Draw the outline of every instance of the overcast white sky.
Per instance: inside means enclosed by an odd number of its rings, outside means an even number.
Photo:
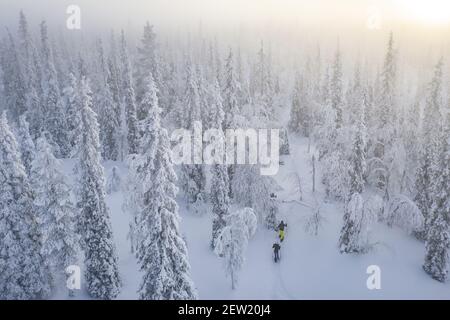
[[[130,21],[138,24],[147,19],[152,21],[156,24],[170,25],[202,22],[206,25],[230,25],[238,23],[253,24],[264,24],[271,23],[286,24],[299,23],[311,25],[331,23],[337,27],[348,25],[364,27],[371,16],[379,16],[384,24],[390,24],[394,21],[398,23],[416,20],[416,22],[450,20],[450,5],[448,0],[0,0],[0,21],[8,21],[16,18],[18,10],[23,8],[30,17],[38,20],[45,17],[59,23],[64,24],[65,18],[65,10],[69,4],[76,4],[81,7],[86,28],[107,21],[126,25]]]
[[[200,25],[205,33],[210,31],[213,36],[229,34],[242,40],[245,36],[249,39],[261,39],[270,31],[273,37],[284,45],[293,39],[300,43],[306,36],[311,40],[311,44],[321,42],[335,48],[338,37],[343,47],[355,48],[355,52],[363,48],[368,53],[386,41],[387,34],[393,30],[400,42],[409,42],[402,47],[408,49],[419,45],[428,50],[431,46],[440,51],[447,50],[450,39],[450,0],[0,0],[0,23],[13,29],[17,27],[18,13],[20,9],[24,10],[31,25],[36,26],[43,19],[48,20],[50,26],[64,27],[67,19],[66,9],[70,4],[78,5],[81,9],[82,34],[96,34],[100,31],[123,28],[133,35],[140,36],[143,23],[147,20],[156,26],[159,35],[163,35],[165,31],[186,35],[186,31],[197,32]],[[289,38],[283,37],[285,33]]]

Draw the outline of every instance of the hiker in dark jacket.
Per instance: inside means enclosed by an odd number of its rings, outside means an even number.
[[[279,252],[281,248],[281,247],[278,243],[274,243],[273,245],[274,253],[274,260],[276,264],[278,262],[280,258],[279,257]]]

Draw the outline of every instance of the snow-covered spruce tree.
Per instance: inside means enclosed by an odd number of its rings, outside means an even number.
[[[330,83],[330,97],[331,107],[335,110],[336,116],[335,120],[336,122],[336,128],[340,128],[343,123],[343,90],[342,75],[343,77],[342,69],[342,65],[340,49],[338,48],[336,52],[335,57],[332,68],[332,75]]]
[[[153,79],[150,75],[146,80],[147,90],[142,100],[144,105],[152,99],[145,123],[145,134],[142,140],[141,147],[142,152],[140,160],[141,169],[138,177],[142,187],[142,201],[141,210],[135,217],[140,239],[137,245],[137,256],[143,276],[139,291],[140,299],[152,300],[187,299],[196,299],[197,295],[194,285],[190,277],[190,269],[186,245],[179,231],[179,223],[178,206],[175,200],[177,189],[175,185],[177,177],[173,169],[170,146],[167,131],[161,127],[160,115],[161,111],[157,103],[156,90]]]
[[[330,99],[330,67],[327,65],[322,77],[321,82],[320,92],[318,101],[323,105],[328,104]]]
[[[27,20],[23,11],[20,11],[19,18],[19,24],[18,37],[19,41],[18,45],[19,51],[19,59],[22,71],[25,76],[23,78],[26,84],[27,94],[27,107],[26,105],[27,118],[30,123],[31,134],[34,139],[38,136],[42,123],[41,124],[42,116],[41,112],[42,110],[42,90],[41,83],[42,71],[40,67],[39,55],[34,43],[29,29]]]
[[[363,85],[361,77],[361,68],[359,63],[357,63],[354,73],[353,79],[349,88],[346,94],[347,109],[344,115],[344,123],[348,125],[353,125],[359,121],[359,117],[361,105],[361,101],[365,101],[363,102],[365,110],[367,105],[366,99],[367,99],[366,89]],[[366,123],[367,127],[369,125]],[[367,115],[364,116],[367,118]]]
[[[78,140],[79,138],[78,133],[80,132],[79,127],[81,124],[80,108],[79,93],[79,88],[78,81],[74,73],[70,73],[68,79],[68,85],[63,89],[63,93],[65,104],[65,111],[67,122],[67,134],[69,153],[68,155],[73,156],[76,154],[76,147],[78,144]]]
[[[363,194],[365,182],[364,179],[366,171],[366,152],[367,130],[365,123],[365,114],[364,105],[362,102],[359,112],[359,118],[354,126],[354,129],[350,162],[352,168],[349,172],[350,178],[350,196],[356,193]]]
[[[241,53],[241,49],[239,46],[237,53],[236,64],[236,68],[237,80],[240,85],[238,89],[238,101],[241,106],[245,105],[250,103],[250,83],[247,70],[247,64],[244,64]]]
[[[5,112],[0,119],[0,174],[2,178],[0,182],[0,299],[38,299],[47,298],[50,292],[49,277],[43,258],[40,254],[41,246],[41,236],[38,230],[37,216],[33,206],[33,196],[24,167],[21,161],[17,143],[9,127]]]
[[[204,127],[210,129],[218,129],[220,130],[224,128],[225,112],[224,113],[223,101],[218,80],[216,77],[207,92],[208,95],[206,101],[205,101],[207,105],[203,108],[204,112],[204,116],[205,120]]]
[[[198,92],[200,104],[201,116],[202,126],[209,128],[210,123],[210,115],[213,111],[207,110],[212,107],[209,103],[214,103],[213,98],[214,100],[213,94],[214,96],[213,89],[214,91],[213,83],[210,84],[205,77],[205,73],[201,67],[197,65],[196,69],[198,89]],[[220,99],[221,104],[223,99]]]
[[[217,77],[217,79],[221,87],[223,87],[222,86],[224,82],[224,78],[223,77],[224,73],[221,54],[219,46],[217,39],[214,39],[214,41],[211,41],[209,47],[208,63],[210,72],[210,78]]]
[[[77,213],[75,207],[71,202],[70,186],[66,183],[67,179],[62,170],[62,161],[55,158],[50,145],[43,136],[37,140],[36,156],[31,165],[31,172],[30,177],[35,196],[34,202],[38,216],[39,227],[42,234],[42,244],[41,253],[52,274],[56,276],[53,280],[53,286],[64,274],[67,267],[76,263],[79,249],[79,239],[75,232],[75,221]]]
[[[353,143],[347,136],[354,137],[355,133],[348,132],[349,127],[342,127],[337,130],[336,123],[336,110],[329,105],[324,105],[320,113],[321,123],[314,134],[318,140],[319,159],[323,168],[322,181],[325,187],[327,197],[338,199],[343,201],[347,201],[351,195],[350,190],[351,179],[349,174],[352,165],[350,161],[350,156],[348,150]]]
[[[252,209],[248,208],[244,208],[227,216],[226,226],[222,230],[218,236],[215,246],[215,253],[222,258],[226,274],[231,280],[232,289],[235,290],[238,282],[238,274],[245,261],[245,255],[249,239],[255,234],[257,226],[257,219]]]
[[[159,87],[161,79],[160,69],[157,56],[157,51],[156,34],[153,29],[153,27],[148,21],[145,25],[140,47],[138,49],[138,58],[136,68],[136,93],[137,115],[138,120],[141,121],[146,119],[148,110],[142,105],[142,100],[145,94],[146,86],[146,79],[150,73]]]
[[[88,69],[88,63],[86,62],[84,57],[79,52],[76,65],[76,73],[77,77],[80,81],[84,78],[86,78],[88,77],[90,73]]]
[[[146,172],[151,164],[144,156],[146,154],[148,155],[153,154],[153,159],[156,152],[156,148],[157,144],[152,140],[154,136],[154,117],[160,117],[160,115],[155,115],[155,111],[159,111],[158,99],[157,95],[158,89],[151,74],[145,79],[147,87],[141,103],[147,109],[147,118],[139,122],[140,134],[138,134],[143,137],[139,140],[140,145],[136,147],[136,154],[133,154],[128,157],[128,175],[126,187],[127,192],[126,194],[124,208],[131,213],[132,219],[128,236],[130,240],[132,253],[135,253],[135,251],[141,241],[143,233],[141,229],[142,225],[138,221],[138,216],[144,207],[145,185],[143,180],[148,172]]]
[[[223,102],[223,108],[225,117],[223,126],[225,130],[228,129],[236,129],[240,128],[242,124],[242,120],[240,120],[241,107],[238,100],[238,93],[240,85],[237,81],[234,64],[233,52],[230,50],[229,54],[226,60],[225,68],[224,83],[224,87],[222,92]],[[231,183],[236,170],[236,164],[227,165],[227,169],[230,183],[229,197],[233,199],[233,191],[231,187]]]
[[[23,72],[26,76],[24,79],[26,83],[29,94],[32,88],[40,93],[41,88],[39,83],[41,70],[39,70],[38,58],[38,53],[32,38],[31,32],[30,32],[27,19],[22,9],[19,14],[18,42],[19,56],[20,63],[21,63]],[[33,111],[28,109],[27,111]]]
[[[274,103],[274,98],[276,94],[272,70],[272,61],[270,51],[267,55],[262,41],[260,50],[258,53],[258,58],[256,68],[256,82],[260,89],[256,92],[255,103],[256,101],[257,111],[258,111],[256,115],[260,120],[267,123],[268,122],[275,120]]]
[[[406,107],[403,126],[404,129],[401,132],[401,138],[405,151],[405,157],[406,159],[404,175],[401,180],[401,186],[402,188],[401,193],[411,195],[415,195],[415,176],[419,161],[422,126],[422,103],[424,100],[424,91],[422,87],[418,89],[415,100]]]
[[[396,115],[395,110],[395,100],[396,78],[396,54],[394,46],[394,40],[393,33],[391,33],[389,38],[388,45],[381,76],[381,90],[378,102],[379,107],[377,116],[379,123],[379,128],[391,129],[391,124],[395,122]]]
[[[181,184],[187,200],[189,207],[193,209],[196,213],[201,213],[201,208],[203,204],[206,184],[206,179],[203,166],[198,164],[182,164],[182,180]],[[202,120],[202,113],[197,78],[191,62],[188,61],[186,71],[187,73],[185,94],[184,99],[184,107],[187,112],[187,114],[183,122],[183,127],[189,130],[193,131],[196,124]],[[198,145],[201,141],[194,141],[192,142]]]
[[[332,199],[336,199],[344,201],[348,200],[350,193],[350,189],[351,181],[349,173],[351,169],[352,164],[350,162],[345,156],[342,151],[338,149],[329,154],[326,155],[322,161],[321,166],[323,169],[322,182],[325,186],[326,196]]]
[[[265,51],[264,43],[265,42],[261,41],[261,45],[259,50],[257,54],[257,61],[254,67],[254,72],[252,86],[252,93],[254,97],[262,97],[270,94],[271,92],[272,84],[271,80],[273,80],[268,76],[270,75],[268,59],[267,55]]]
[[[341,230],[339,241],[339,249],[341,253],[364,253],[365,249],[365,243],[362,242],[364,234],[363,233],[365,215],[364,208],[364,204],[362,196],[360,193],[354,193],[346,204],[345,207],[344,224]]]
[[[13,36],[8,31],[8,39],[5,43],[4,51],[1,56],[1,61],[3,73],[3,83],[5,95],[4,99],[6,108],[11,116],[13,122],[17,122],[20,115],[22,115],[27,109],[27,88],[25,79],[16,47]]]
[[[438,158],[434,169],[433,200],[433,204],[429,213],[426,229],[426,253],[423,268],[433,279],[443,282],[447,279],[450,260],[449,254],[450,242],[450,111],[447,109],[446,119],[442,129],[439,134],[440,145]]]
[[[109,116],[106,122],[108,130],[106,130],[108,139],[109,143],[109,159],[116,161],[120,159],[121,149],[120,142],[120,138],[122,134],[121,118],[122,114],[120,99],[120,95],[118,83],[117,72],[116,68],[111,58],[108,58],[107,65],[107,76],[106,80],[108,89],[111,94],[112,104],[108,113]]]
[[[136,248],[139,242],[140,233],[138,231],[136,223],[136,217],[142,209],[142,195],[143,186],[140,182],[141,162],[141,155],[134,154],[127,157],[127,166],[128,172],[125,184],[125,190],[123,210],[129,213],[131,217],[131,220],[129,224],[129,230],[127,236],[130,242],[131,253],[135,254]]]
[[[102,127],[101,131],[104,133],[101,134],[102,140],[102,154],[104,159],[116,161],[119,155],[118,144],[117,140],[118,136],[117,132],[120,130],[120,112],[118,108],[113,99],[113,96],[108,86],[103,86],[102,95],[101,101]]]
[[[241,109],[238,102],[238,96],[239,84],[237,80],[235,72],[234,59],[233,52],[230,50],[229,54],[226,60],[225,69],[225,81],[222,95],[223,99],[223,106],[225,114],[225,128],[230,129],[238,128],[239,124],[237,120],[236,120],[239,114]]]
[[[389,38],[387,52],[385,58],[380,80],[379,88],[376,93],[374,111],[372,115],[374,119],[375,127],[371,134],[373,141],[369,147],[369,158],[371,159],[369,179],[370,184],[378,189],[383,196],[387,195],[388,180],[390,174],[389,169],[391,165],[386,155],[393,146],[393,142],[397,136],[396,123],[397,114],[396,111],[396,55],[394,45],[393,33],[391,33]]]
[[[130,61],[128,55],[127,44],[126,44],[124,32],[122,30],[121,39],[121,45],[120,49],[121,59],[123,64],[122,71],[122,82],[123,101],[125,112],[127,134],[128,154],[136,154],[138,151],[139,139],[137,115],[136,106],[135,95],[133,85],[132,75]]]
[[[22,162],[25,168],[28,175],[29,175],[31,166],[31,162],[33,161],[35,154],[35,145],[30,135],[29,125],[24,114],[19,119],[19,124],[17,130],[17,138],[19,146]]]
[[[145,113],[146,118],[140,121],[139,122],[139,134],[140,140],[147,133],[148,127],[148,117],[150,110],[154,109],[155,107],[159,107],[158,102],[159,102],[158,97],[158,92],[159,90],[156,84],[152,75],[151,74],[144,80],[146,84],[146,89],[141,99],[140,106],[141,111]],[[147,147],[141,143],[138,152],[140,155],[145,151],[142,149]]]
[[[118,94],[118,89],[115,85],[112,72],[114,72],[112,64],[107,64],[102,45],[100,41],[98,57],[100,67],[98,84],[98,89],[96,94],[96,98],[99,117],[100,133],[100,138],[102,149],[102,155],[103,159],[116,161],[119,157],[118,142],[118,131],[120,131],[120,106],[116,102]]]
[[[415,184],[416,190],[416,194],[414,200],[424,216],[425,223],[423,232],[416,235],[420,238],[426,239],[427,226],[428,220],[433,203],[433,198],[435,197],[433,185],[435,174],[433,170],[436,169],[436,163],[439,150],[439,131],[441,119],[442,95],[442,72],[443,64],[442,60],[436,65],[434,76],[429,86],[424,114],[423,130],[421,139],[419,164],[416,173],[416,180]]]
[[[210,198],[213,216],[211,248],[214,249],[216,239],[225,224],[225,217],[229,212],[230,201],[229,196],[230,185],[227,166],[219,163],[214,163],[211,168],[211,174],[212,178],[211,185]],[[209,95],[208,104],[209,102],[209,107],[204,110],[208,111],[206,122],[208,128],[221,130],[223,127],[225,116],[223,109],[222,100],[220,93],[219,84],[216,78],[211,89],[208,91]]]
[[[444,283],[448,276],[449,256],[450,237],[449,228],[448,216],[445,216],[445,212],[441,212],[442,208],[439,208],[430,219],[428,225],[425,260],[423,268],[433,279]],[[446,212],[448,215],[448,206]]]
[[[47,31],[47,26],[45,21],[43,21],[40,26],[42,47],[42,62],[44,67],[43,84],[42,83],[44,98],[44,124],[45,130],[49,132],[52,140],[50,143],[58,147],[58,150],[55,150],[57,156],[66,156],[69,151],[69,147],[67,143],[67,137],[65,115],[60,92],[60,88],[54,63],[53,54],[49,41]]]
[[[157,129],[154,128],[155,122],[154,117],[160,117],[160,109],[158,103],[158,89],[153,77],[150,73],[145,80],[146,85],[146,89],[142,98],[141,104],[142,108],[146,108],[146,114],[147,116],[145,120],[141,122],[142,135],[142,140],[140,143],[139,154],[142,155],[148,152],[153,153],[153,158],[156,153],[156,149],[155,149],[158,144],[153,141],[156,136],[153,131]],[[157,118],[156,121],[160,121]]]
[[[313,136],[316,143],[316,147],[318,150],[318,159],[319,161],[323,159],[334,151],[336,147],[335,142],[336,142],[337,134],[335,124],[336,114],[335,110],[331,108],[330,104],[325,103],[319,107],[315,116],[316,120],[315,121],[316,123]]]
[[[77,185],[78,201],[77,205],[80,210],[80,229],[85,257],[87,290],[92,297],[102,299],[113,299],[119,294],[121,283],[118,270],[118,261],[112,233],[108,209],[105,202],[105,191],[104,170],[101,163],[98,122],[96,114],[92,111],[92,96],[88,79],[82,79],[80,94],[82,129],[80,143],[78,150],[79,162],[77,166],[78,181]]]
[[[226,166],[219,164],[214,164],[212,168],[212,172],[211,193],[210,197],[212,208],[213,215],[212,230],[212,234],[211,247],[214,248],[216,239],[225,225],[225,218],[229,212],[230,201],[229,196],[229,184],[227,168]]]
[[[360,253],[366,250],[365,236],[366,221],[368,212],[365,210],[362,195],[364,188],[364,176],[366,168],[365,144],[366,138],[366,130],[364,122],[364,112],[362,111],[354,132],[350,164],[350,170],[348,171],[350,178],[349,194],[345,208],[344,220],[344,224],[341,230],[339,242],[339,246],[341,253]]]
[[[306,90],[306,86],[304,85],[304,81],[298,73],[295,80],[294,91],[292,96],[291,113],[290,111],[289,130],[292,132],[301,134],[303,136],[308,137],[310,133],[311,119],[308,108],[308,102],[306,98],[307,94]]]

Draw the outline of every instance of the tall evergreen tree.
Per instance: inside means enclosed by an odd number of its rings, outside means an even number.
[[[141,239],[137,247],[137,256],[141,269],[144,274],[139,290],[140,298],[152,300],[193,299],[197,297],[196,291],[189,274],[190,270],[185,242],[182,238],[178,227],[179,223],[178,207],[175,200],[177,189],[175,185],[176,178],[171,157],[170,145],[167,132],[161,125],[160,117],[161,111],[158,105],[154,80],[150,75],[146,81],[147,87],[142,102],[149,107],[145,124],[145,133],[142,142],[141,168],[139,178],[142,183],[142,209],[136,217],[136,224],[139,229]]]
[[[238,100],[239,84],[236,77],[234,62],[234,57],[231,48],[225,64],[225,74],[223,94],[223,107],[225,116],[224,123],[224,129],[236,129],[241,127],[242,122],[240,119],[241,107]],[[232,164],[227,166],[228,175],[228,179],[230,183],[229,197],[233,198],[233,191],[231,187],[231,183],[236,170],[236,165]],[[264,66],[264,58],[261,65],[262,69]]]
[[[79,242],[75,232],[75,227],[76,211],[74,206],[71,201],[70,187],[67,183],[67,179],[62,170],[62,161],[55,158],[52,151],[51,147],[43,136],[37,140],[37,149],[36,156],[31,165],[31,181],[35,195],[34,202],[39,218],[39,225],[42,236],[42,247],[41,252],[50,271],[57,276],[52,280],[55,281],[65,274],[65,270],[68,266],[73,265],[77,262],[78,246]]]
[[[440,138],[440,149],[438,161],[436,163],[435,174],[433,178],[433,204],[429,211],[426,238],[426,249],[425,262],[423,266],[424,270],[434,279],[443,282],[447,279],[450,260],[449,254],[450,242],[450,113],[448,113],[445,125],[439,134]]]
[[[227,167],[223,165],[219,164],[214,164],[212,168],[211,196],[211,201],[213,217],[212,228],[212,234],[211,247],[214,248],[218,237],[222,230],[226,224],[225,218],[229,212],[230,201],[229,196],[229,189],[230,189],[228,177]]]
[[[103,72],[105,73],[100,76],[98,95],[98,107],[101,121],[100,122],[100,136],[102,148],[102,155],[104,159],[116,161],[118,159],[119,155],[118,131],[120,131],[120,106],[116,102],[114,95],[118,95],[118,89],[115,85],[115,81],[113,80],[112,69],[112,65],[110,62],[107,66],[105,61]],[[104,59],[103,54],[102,55],[102,59]]]
[[[225,76],[223,94],[222,93],[223,100],[223,104],[225,115],[225,128],[230,129],[238,128],[239,124],[237,120],[236,120],[239,115],[241,111],[238,100],[239,83],[238,83],[235,71],[234,60],[234,55],[231,49],[226,60],[225,67]]]
[[[350,178],[350,196],[356,193],[362,194],[364,190],[365,179],[366,169],[366,146],[367,134],[365,122],[364,102],[361,102],[361,109],[359,112],[359,119],[354,126],[354,130],[350,163],[351,163]]]
[[[49,132],[52,140],[50,143],[54,143],[58,148],[56,152],[58,156],[66,156],[69,152],[69,147],[67,143],[67,136],[65,116],[60,92],[60,88],[54,63],[52,50],[49,42],[46,22],[44,21],[40,24],[41,30],[42,56],[42,60],[45,72],[43,80],[44,108],[43,113],[45,130]]]
[[[204,198],[206,182],[205,174],[202,165],[198,164],[183,164],[182,169],[182,187],[190,207],[199,214],[200,210],[200,206],[202,206]],[[197,122],[201,123],[202,115],[200,96],[198,90],[198,85],[197,76],[192,65],[189,61],[187,64],[186,86],[184,100],[184,106],[187,111],[187,113],[183,121],[183,126],[192,132]],[[198,141],[193,141],[193,143],[201,143]]]
[[[107,152],[109,155],[108,159],[115,161],[119,159],[120,152],[120,138],[122,134],[121,120],[122,114],[120,99],[119,78],[118,80],[117,70],[112,58],[108,58],[107,63],[107,74],[106,81],[108,90],[110,93],[112,102],[109,110],[107,113],[108,117],[107,118],[105,131],[107,132],[106,136],[108,137],[107,141],[109,141],[109,151]]]
[[[22,68],[16,44],[12,35],[8,32],[8,37],[5,46],[4,52],[1,57],[1,61],[3,73],[3,84],[5,95],[5,100],[6,108],[11,116],[12,120],[17,123],[19,116],[27,111],[28,92],[24,72]]]
[[[365,251],[365,230],[368,217],[367,209],[365,211],[362,195],[364,188],[364,178],[366,167],[365,144],[366,146],[366,130],[364,122],[364,107],[359,113],[359,120],[354,129],[349,175],[350,175],[350,183],[349,194],[346,200],[344,219],[344,223],[340,233],[339,246],[341,253],[361,253]]]
[[[136,69],[136,90],[137,112],[137,118],[141,121],[146,119],[148,110],[145,110],[141,103],[146,91],[145,81],[148,75],[151,73],[156,84],[161,85],[161,75],[157,51],[156,33],[155,33],[152,24],[151,26],[148,21],[145,26],[141,41],[141,45],[138,49],[138,55],[139,53]]]
[[[450,130],[447,128],[444,135],[440,136],[443,138],[442,144],[443,148],[440,154],[438,165],[439,174],[435,176],[435,197],[433,200],[433,205],[429,213],[426,233],[425,256],[425,262],[422,268],[434,279],[443,282],[447,279],[449,263],[450,233],[450,224],[449,220],[450,214],[450,154],[449,140]]]
[[[29,125],[24,114],[19,119],[19,124],[17,130],[17,139],[19,144],[19,148],[21,156],[22,162],[25,168],[28,175],[29,175],[31,167],[31,162],[33,161],[35,154],[35,145],[30,135]]]
[[[123,63],[122,74],[123,84],[122,82],[123,101],[127,134],[128,154],[136,154],[138,151],[139,138],[138,125],[135,94],[134,92],[131,68],[124,32],[122,30],[121,39],[121,46],[120,51],[122,63]]]
[[[275,120],[274,103],[274,96],[276,95],[273,76],[272,67],[271,55],[266,53],[263,42],[261,42],[261,47],[258,53],[258,57],[255,69],[253,91],[255,103],[260,107],[255,109],[255,116],[261,120],[266,122]]]
[[[19,38],[19,58],[22,69],[24,75],[23,79],[26,83],[27,95],[27,117],[32,124],[32,133],[35,138],[37,136],[40,124],[39,119],[42,115],[40,114],[42,110],[42,103],[41,99],[42,95],[42,89],[41,85],[42,77],[42,72],[39,61],[39,56],[31,35],[26,17],[22,10],[20,11],[19,18],[19,32],[18,30]]]
[[[97,116],[92,109],[92,96],[88,80],[82,78],[80,95],[82,127],[79,149],[79,162],[77,167],[78,175],[78,207],[80,211],[80,229],[85,257],[87,290],[92,297],[102,299],[113,299],[119,294],[121,283],[118,270],[118,261],[112,233],[108,209],[105,202],[105,185],[104,170],[100,163],[101,159],[100,153],[99,132]]]
[[[290,130],[295,133],[299,133],[304,136],[308,137],[310,133],[310,128],[312,119],[308,110],[307,89],[304,83],[304,79],[297,74],[294,86],[294,91],[292,97],[292,102],[290,115],[289,126]]]
[[[330,97],[331,107],[335,110],[336,114],[336,119],[335,117],[336,124],[336,128],[340,128],[343,123],[343,90],[342,75],[343,77],[342,69],[342,65],[340,49],[338,48],[337,53],[336,51],[335,57],[332,68],[332,74],[330,82]]]
[[[225,217],[229,212],[230,201],[229,197],[230,185],[227,166],[216,162],[211,168],[211,173],[212,177],[210,197],[212,208],[213,217],[211,246],[214,250],[216,240],[226,222]],[[212,89],[212,94],[210,102],[208,127],[211,128],[221,130],[224,124],[225,114],[223,110],[222,100],[218,81],[216,80],[213,88]]]
[[[375,103],[376,107],[374,110],[375,123],[374,142],[371,147],[370,154],[371,158],[377,159],[376,164],[371,168],[374,178],[371,184],[380,190],[385,196],[388,195],[388,182],[390,173],[388,168],[391,167],[391,163],[392,159],[389,159],[388,155],[397,136],[398,130],[396,130],[397,125],[396,121],[397,117],[395,101],[396,101],[396,56],[394,46],[394,40],[392,32],[389,39],[387,51],[384,62],[382,72],[380,76],[380,82]]]
[[[424,119],[423,130],[421,139],[419,165],[416,172],[416,179],[415,183],[416,191],[415,201],[424,216],[425,222],[425,233],[427,227],[429,215],[433,204],[434,192],[433,186],[436,166],[437,157],[439,150],[439,130],[441,121],[442,91],[443,62],[441,61],[436,65],[433,78],[429,86],[424,114]],[[426,234],[418,235],[426,239]]]
[[[81,117],[80,110],[81,110],[79,98],[80,98],[80,92],[79,83],[74,73],[70,73],[68,79],[68,84],[63,90],[63,94],[65,107],[65,111],[67,122],[67,134],[69,153],[68,155],[73,156],[77,153],[76,149],[80,137],[79,134],[82,131],[78,128],[81,126]]]
[[[33,207],[33,196],[24,167],[21,161],[17,143],[9,127],[5,112],[0,119],[0,174],[2,178],[0,184],[0,299],[38,299],[47,298],[50,292],[49,281],[49,276],[44,267],[45,263],[40,253],[41,247],[41,236],[38,230],[37,217]]]

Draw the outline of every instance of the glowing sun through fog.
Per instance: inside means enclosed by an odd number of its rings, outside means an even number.
[[[399,14],[405,18],[412,21],[424,24],[433,25],[445,25],[450,24],[450,0],[397,0],[397,10],[399,10]]]

